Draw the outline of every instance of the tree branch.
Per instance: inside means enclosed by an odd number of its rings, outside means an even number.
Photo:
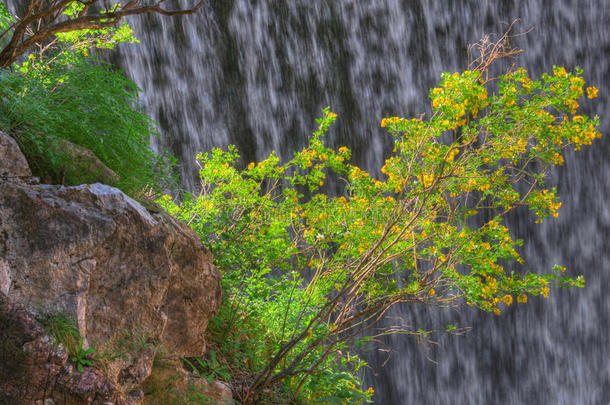
[[[18,58],[34,45],[48,41],[54,34],[86,29],[98,29],[117,25],[123,18],[134,15],[151,13],[155,13],[165,16],[173,16],[193,14],[201,9],[206,0],[200,0],[195,6],[188,8],[171,10],[163,8],[162,4],[167,0],[157,0],[153,5],[141,5],[142,0],[131,0],[123,6],[112,12],[100,12],[92,14],[87,14],[91,6],[101,0],[88,0],[79,2],[85,7],[74,18],[66,19],[61,19],[62,14],[72,0],[62,0],[52,3],[46,8],[42,8],[43,3],[38,0],[30,0],[27,10],[22,19],[13,25],[14,30],[10,41],[0,53],[0,67],[7,68]],[[27,32],[28,28],[32,30],[32,34],[28,36]],[[31,26],[36,23],[36,27]]]

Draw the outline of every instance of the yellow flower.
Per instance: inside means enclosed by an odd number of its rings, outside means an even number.
[[[598,89],[595,87],[587,87],[587,97],[591,99],[594,98],[596,98],[598,95]]]
[[[563,165],[564,161],[563,157],[560,154],[556,153],[552,156],[552,158],[554,163],[560,165],[560,166]]]
[[[430,296],[434,296],[435,295],[435,291],[432,287],[428,292],[428,293]]]
[[[532,83],[531,79],[527,78],[528,77],[524,77],[520,79],[521,85],[522,83],[522,88],[524,89],[526,93],[529,93],[531,91]]]
[[[447,163],[451,163],[454,159],[455,156],[459,153],[459,149],[455,148],[454,148],[452,149],[451,149],[445,159],[445,160]]]
[[[572,119],[574,122],[582,124],[583,122],[584,124],[584,117],[580,115],[576,115],[578,116],[574,116]]]
[[[527,303],[527,296],[523,294],[517,297],[517,302],[520,303]]]
[[[510,295],[505,295],[502,299],[508,307],[509,306],[511,305],[513,301],[513,297]]]
[[[493,313],[497,316],[501,315],[500,314],[500,312],[499,307],[498,309],[497,307],[493,309]]]
[[[253,162],[251,162],[247,167],[248,170],[252,170],[255,166],[255,163]]]
[[[578,102],[572,99],[569,99],[565,101],[565,105],[569,107],[570,109],[570,113],[574,114],[577,110],[579,106]]]
[[[434,178],[434,174],[423,174],[422,182],[425,188],[426,186],[426,188],[433,184]]]
[[[566,77],[567,75],[567,74],[566,70],[562,67],[556,67],[552,69],[554,70],[553,71],[554,75],[561,77]]]

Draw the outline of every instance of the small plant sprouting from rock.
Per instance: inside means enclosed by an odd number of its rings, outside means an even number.
[[[95,353],[95,348],[90,347],[86,349],[83,346],[83,340],[76,326],[75,321],[63,313],[59,312],[45,317],[42,321],[55,340],[64,346],[68,352],[70,359],[76,366],[79,372],[83,372],[85,366],[92,366],[91,358]]]
[[[200,377],[206,379],[208,383],[212,383],[213,379],[218,378],[225,381],[229,380],[231,377],[229,370],[226,364],[222,364],[218,361],[215,350],[210,349],[208,354],[210,358],[206,361],[200,358],[184,358],[184,362],[188,365],[190,369]]]

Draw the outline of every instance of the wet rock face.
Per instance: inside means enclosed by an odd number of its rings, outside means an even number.
[[[76,320],[85,348],[92,346],[100,353],[104,353],[104,374],[133,398],[127,402],[138,403],[142,394],[138,387],[148,377],[155,354],[161,346],[170,357],[202,356],[205,351],[204,333],[209,320],[217,313],[221,296],[219,271],[212,265],[212,255],[203,247],[198,237],[188,226],[164,214],[150,212],[118,189],[98,183],[72,187],[48,185],[32,185],[16,180],[22,174],[10,173],[0,177],[0,291],[12,305],[20,305],[37,317],[60,312]],[[18,161],[20,152],[10,152]],[[9,162],[2,167],[19,167]]]

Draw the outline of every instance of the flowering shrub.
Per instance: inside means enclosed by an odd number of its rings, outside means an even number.
[[[232,309],[233,318],[254,319],[260,328],[258,341],[254,345],[250,369],[257,377],[244,388],[243,402],[258,400],[265,389],[282,380],[296,396],[332,402],[368,400],[373,390],[364,390],[345,369],[349,361],[358,366],[363,365],[348,354],[347,343],[367,330],[395,303],[409,303],[446,306],[464,303],[499,315],[505,306],[527,302],[528,296],[548,296],[551,287],[584,286],[583,278],[568,276],[564,267],[555,266],[549,274],[507,272],[506,267],[522,260],[517,250],[523,242],[512,237],[505,218],[511,210],[530,209],[536,222],[558,215],[561,204],[556,188],[547,185],[548,170],[563,163],[563,150],[589,145],[599,136],[599,119],[576,114],[585,91],[581,69],[570,73],[560,66],[536,80],[523,68],[488,81],[478,70],[443,75],[439,86],[430,91],[433,114],[427,119],[385,118],[380,123],[394,139],[394,150],[376,176],[348,163],[351,151],[344,147],[334,150],[324,145],[324,135],[337,116],[326,108],[308,146],[284,164],[273,154],[262,162],[249,164],[245,170],[237,170],[238,154],[234,147],[200,155],[202,191],[179,204],[165,196],[160,202],[170,213],[190,223],[214,253],[217,266],[225,273],[226,307]],[[331,171],[346,185],[343,194],[331,196],[321,190]],[[393,329],[392,333],[428,335],[421,330]],[[597,97],[597,89],[588,86],[586,93],[589,98]]]

